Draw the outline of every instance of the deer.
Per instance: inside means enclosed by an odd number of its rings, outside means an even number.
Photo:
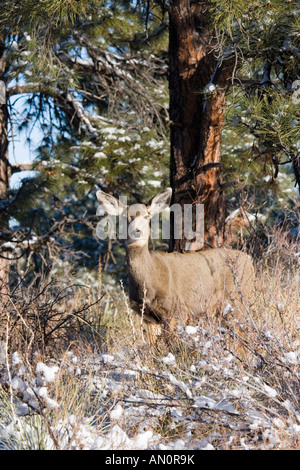
[[[252,258],[242,251],[226,248],[211,248],[194,252],[167,252],[155,250],[149,251],[150,221],[153,216],[162,212],[169,206],[173,189],[167,188],[155,196],[148,205],[138,205],[138,210],[132,210],[113,196],[101,190],[97,191],[97,198],[102,207],[110,216],[127,216],[128,234],[126,242],[126,254],[129,285],[129,299],[133,312],[143,317],[143,321],[151,343],[155,343],[165,332],[171,332],[180,324],[184,324],[188,321],[197,321],[201,315],[220,315],[228,305],[233,306],[240,310],[244,303],[243,299],[248,299],[252,292],[254,280],[254,270]]]

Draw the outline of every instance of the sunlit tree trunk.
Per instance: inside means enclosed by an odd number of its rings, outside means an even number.
[[[232,67],[217,58],[217,43],[210,31],[209,18],[209,2],[199,2],[191,0],[172,0],[170,4],[170,37],[169,41],[170,91],[171,149],[170,179],[173,190],[173,203],[186,204],[204,204],[204,231],[205,247],[222,245],[223,240],[225,217],[225,195],[223,181],[223,169],[221,159],[221,138],[226,98],[226,91],[228,80],[232,72]],[[186,238],[176,239],[171,237],[170,246],[170,251],[184,251],[186,247]]]

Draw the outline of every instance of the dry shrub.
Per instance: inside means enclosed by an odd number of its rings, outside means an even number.
[[[0,323],[0,341],[9,341],[9,350],[14,351],[31,352],[38,351],[44,354],[56,351],[66,350],[72,342],[77,341],[80,337],[84,338],[84,333],[93,334],[93,339],[101,340],[101,334],[95,331],[91,318],[99,317],[101,299],[91,293],[89,287],[77,283],[64,286],[58,282],[50,281],[45,279],[36,286],[25,286],[21,283],[9,293],[3,296],[1,300]]]

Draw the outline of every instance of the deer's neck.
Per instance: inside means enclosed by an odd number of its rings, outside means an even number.
[[[137,284],[142,284],[148,279],[149,273],[153,268],[153,262],[147,245],[140,247],[142,246],[127,245],[127,259],[128,271],[130,280]]]

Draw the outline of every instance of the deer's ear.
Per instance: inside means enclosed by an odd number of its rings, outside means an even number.
[[[149,214],[152,216],[163,211],[169,206],[171,199],[172,193],[172,189],[168,188],[163,191],[157,194],[152,200],[152,201],[149,208],[148,206]]]
[[[125,206],[118,200],[113,196],[106,193],[100,190],[98,190],[96,194],[97,196],[98,201],[102,207],[104,211],[111,215],[118,216],[116,215],[121,215],[125,208]]]

